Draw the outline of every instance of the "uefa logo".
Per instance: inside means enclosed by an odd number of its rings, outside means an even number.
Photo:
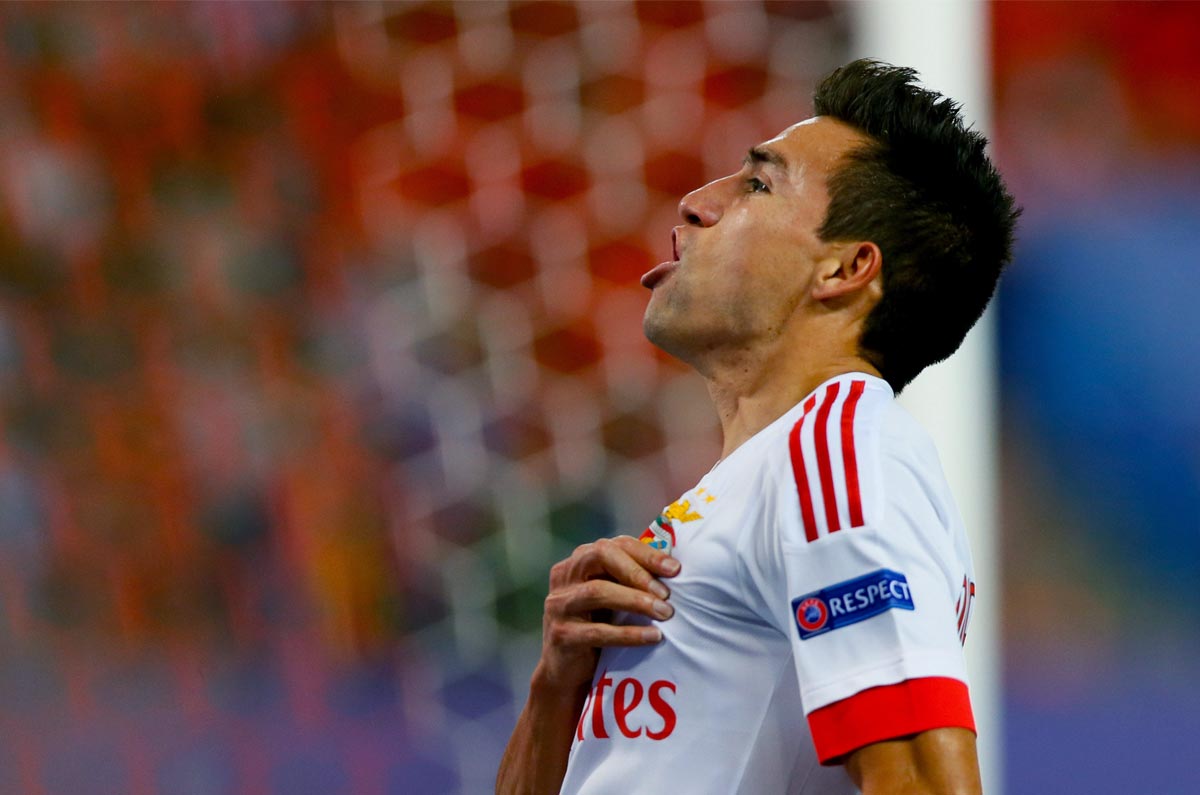
[[[816,597],[810,597],[801,601],[796,605],[795,614],[799,626],[806,632],[814,632],[824,627],[828,619],[829,614],[828,609],[824,601]]]

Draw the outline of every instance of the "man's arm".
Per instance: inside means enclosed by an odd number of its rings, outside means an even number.
[[[590,685],[590,680],[574,692],[558,690],[536,671],[531,682],[529,698],[519,718],[501,761],[497,778],[496,795],[524,793],[558,793],[566,768],[573,733]]]
[[[674,612],[665,601],[670,592],[656,577],[678,575],[678,562],[627,535],[580,546],[570,557],[551,568],[549,593],[544,608],[542,655],[532,677],[529,696],[500,763],[496,787],[497,795],[554,795],[561,787],[575,728],[588,692],[602,647],[651,645],[661,640],[661,631],[655,626],[617,626],[598,620],[616,610],[640,614],[662,621]]]
[[[874,743],[851,753],[846,759],[846,768],[856,786],[866,795],[980,795],[982,788],[973,733],[964,728],[941,728],[920,733],[911,737]]]

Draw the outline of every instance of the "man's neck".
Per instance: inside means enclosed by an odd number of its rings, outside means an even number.
[[[721,458],[726,458],[742,444],[793,407],[822,383],[843,373],[862,372],[879,377],[879,371],[861,356],[853,354],[813,357],[795,353],[789,356],[745,356],[731,362],[726,366],[707,369],[706,382],[722,427],[723,442]]]

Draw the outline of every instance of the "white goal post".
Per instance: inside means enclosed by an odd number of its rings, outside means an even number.
[[[1003,794],[1002,664],[999,611],[1002,600],[997,529],[997,389],[994,311],[989,310],[953,357],[921,374],[904,392],[901,401],[934,436],[947,475],[970,534],[979,593],[974,608],[966,650],[974,710],[979,732],[979,750],[985,794]],[[923,84],[962,102],[967,121],[986,134],[990,131],[991,100],[989,19],[986,5],[979,0],[865,0],[852,4],[854,19],[852,57],[872,57],[919,70]]]

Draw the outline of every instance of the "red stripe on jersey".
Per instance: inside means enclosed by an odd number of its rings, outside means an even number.
[[[827,387],[822,405],[817,413],[814,434],[814,439],[826,518],[830,533],[840,530],[827,436],[827,423],[830,412],[839,390],[839,382],[834,382]]]
[[[847,754],[870,744],[939,728],[958,727],[976,732],[967,685],[960,680],[944,677],[914,678],[895,684],[867,689],[847,698],[816,710],[807,716],[819,760],[824,765],[839,764]]]
[[[964,575],[962,586],[962,591],[959,602],[956,606],[957,614],[957,628],[960,634],[966,617],[969,602],[968,589],[968,578]]]
[[[803,413],[794,426],[789,436],[789,448],[794,477],[799,496],[803,524],[807,541],[811,542],[817,539],[817,531],[811,496],[809,491],[808,480],[801,445],[801,429],[815,402],[815,397],[810,397],[804,405]]]
[[[972,611],[976,587],[972,581],[969,587],[969,593],[964,593],[964,600],[966,603],[963,619],[960,623],[959,631],[960,643],[965,645],[965,641]]]
[[[841,437],[843,458],[845,469],[850,521],[851,527],[859,527],[865,524],[863,516],[854,439],[854,422],[857,403],[865,388],[865,381],[854,381],[851,385],[850,391],[842,409],[841,426]]]

